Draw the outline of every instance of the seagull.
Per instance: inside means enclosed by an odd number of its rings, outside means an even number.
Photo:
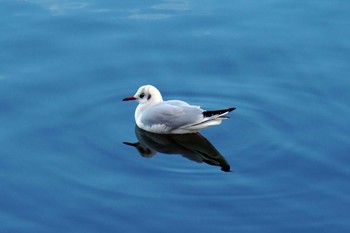
[[[144,85],[139,88],[134,96],[130,96],[123,99],[125,101],[135,100],[139,103],[135,111],[135,120],[138,127],[149,132],[161,134],[181,134],[194,133],[206,127],[220,124],[223,119],[227,119],[226,114],[234,110],[236,108],[230,108],[211,111],[204,110],[197,106],[192,105],[180,100],[172,100],[164,101],[160,92],[157,88],[151,85]]]

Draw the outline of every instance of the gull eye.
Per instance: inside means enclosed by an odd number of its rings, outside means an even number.
[[[146,95],[143,93],[142,93],[140,94],[140,98],[142,98]]]

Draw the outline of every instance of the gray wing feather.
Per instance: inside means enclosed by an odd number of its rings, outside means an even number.
[[[186,102],[174,100],[175,101],[165,101],[160,104],[151,107],[144,112],[142,116],[142,122],[146,125],[150,126],[158,124],[162,124],[172,129],[175,129],[185,125],[194,124],[200,122],[203,118],[203,111],[200,107],[188,105]]]

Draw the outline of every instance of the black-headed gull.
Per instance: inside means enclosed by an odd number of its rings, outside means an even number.
[[[162,134],[182,134],[198,132],[200,130],[209,126],[220,124],[222,120],[227,118],[225,115],[236,108],[230,108],[212,111],[206,111],[197,106],[190,105],[184,101],[176,100],[163,101],[161,94],[158,89],[151,85],[146,85],[139,88],[134,96],[124,98],[123,101],[134,100],[138,101],[139,104],[136,109],[135,114],[135,120],[138,127],[150,132]]]

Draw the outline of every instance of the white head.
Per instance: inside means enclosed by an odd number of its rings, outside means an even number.
[[[163,101],[161,94],[157,88],[151,85],[143,85],[145,86],[141,86],[137,91],[134,96],[127,97],[123,99],[123,101],[134,100],[138,101],[139,104],[143,104],[156,103]]]

